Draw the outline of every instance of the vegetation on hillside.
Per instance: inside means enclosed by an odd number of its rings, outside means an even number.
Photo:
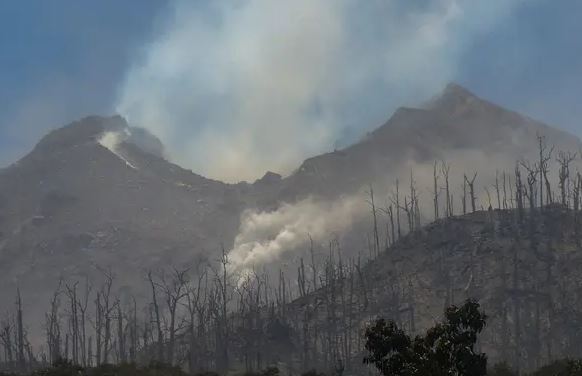
[[[475,350],[475,346],[479,335],[485,326],[486,320],[486,315],[480,312],[478,303],[470,300],[460,307],[452,306],[445,311],[445,320],[427,331],[425,335],[421,335],[411,338],[393,321],[379,319],[372,325],[368,327],[365,333],[366,340],[365,347],[370,354],[363,359],[366,364],[373,364],[384,376],[420,376],[424,375],[439,376],[457,375],[462,376],[482,376],[486,374],[487,364],[486,355]]]

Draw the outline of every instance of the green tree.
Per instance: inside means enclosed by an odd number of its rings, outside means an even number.
[[[445,320],[427,331],[424,336],[416,336],[413,340],[391,320],[379,319],[366,329],[365,336],[366,340],[365,347],[369,355],[364,358],[364,363],[374,365],[384,376],[479,376],[486,375],[487,360],[485,354],[475,352],[475,345],[479,334],[484,329],[486,322],[486,315],[479,311],[480,306],[476,301],[468,300],[461,307],[451,306],[445,311]]]

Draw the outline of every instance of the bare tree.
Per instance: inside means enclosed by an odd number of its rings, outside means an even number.
[[[499,183],[499,172],[500,171],[496,170],[495,181],[495,186],[497,201],[497,209],[500,210],[501,210],[502,206],[501,201],[501,195]]]
[[[62,278],[59,282],[58,286],[53,294],[51,301],[50,310],[46,315],[45,323],[46,327],[47,343],[49,360],[53,365],[61,356],[61,332],[59,311],[60,305],[60,299],[62,284]]]
[[[227,252],[222,246],[222,256],[220,260],[221,270],[214,270],[215,278],[214,278],[216,289],[215,293],[211,295],[212,301],[214,320],[216,325],[217,345],[217,364],[220,365],[221,370],[227,369],[229,364],[229,346],[230,332],[228,318],[228,305],[230,300],[229,291],[230,284],[228,270],[229,261]]]
[[[439,217],[439,189],[440,189],[438,184],[439,174],[437,167],[438,165],[436,160],[433,165],[433,194],[434,216],[434,220],[436,221]]]
[[[446,207],[446,217],[450,217],[453,216],[452,198],[449,185],[449,174],[451,166],[444,161],[442,161],[441,164],[441,170],[445,180]]]
[[[167,361],[170,364],[174,364],[176,329],[176,315],[180,302],[188,296],[187,286],[189,282],[189,274],[190,268],[178,269],[173,266],[169,277],[162,273],[158,287],[160,288],[164,295],[166,305],[169,315],[169,326],[168,331],[169,337]]]
[[[562,206],[569,208],[570,190],[570,165],[576,158],[576,153],[564,152],[559,152],[558,154],[557,161],[560,165],[559,174],[559,185],[561,196],[561,202]]]
[[[19,287],[17,289],[17,298],[16,302],[17,312],[16,318],[17,322],[17,355],[19,370],[24,371],[25,369],[25,359],[24,350],[25,346],[24,339],[23,313],[22,308],[22,301]]]
[[[112,313],[115,308],[115,302],[111,302],[111,295],[114,277],[111,271],[103,269],[99,269],[105,280],[97,294],[96,303],[96,360],[98,365],[105,363],[105,364],[109,363],[109,359],[111,348],[111,327]]]
[[[396,188],[392,198],[393,205],[395,206],[396,210],[396,217],[397,229],[398,239],[402,238],[401,237],[401,232],[400,211],[401,208],[400,203],[399,185],[399,181],[397,178],[396,183]]]
[[[89,300],[90,295],[92,290],[92,286],[89,280],[88,276],[86,276],[85,281],[85,288],[83,296],[83,300],[79,299],[77,303],[78,307],[79,314],[80,320],[80,347],[82,356],[81,360],[83,365],[86,366],[88,365],[88,351],[86,327],[86,323],[88,319],[87,312]]]
[[[551,188],[549,183],[548,174],[549,167],[548,163],[551,159],[554,148],[553,146],[548,150],[545,136],[538,134],[537,136],[538,142],[539,160],[538,164],[539,180],[539,195],[540,209],[543,210],[544,203],[543,192],[544,182],[546,183],[548,199],[547,198],[547,203],[550,204],[552,200],[551,193]]]
[[[78,282],[75,282],[71,285],[67,284],[65,285],[67,297],[69,298],[69,307],[70,309],[69,316],[71,332],[70,334],[71,342],[72,360],[74,364],[79,364],[79,358],[78,354],[79,348],[79,341],[80,337],[79,332],[78,301],[77,294],[77,288]]]
[[[476,171],[471,179],[469,179],[465,174],[464,178],[466,183],[469,188],[469,191],[471,203],[471,207],[473,214],[476,210],[476,198],[474,186],[475,181],[477,176],[477,172]]]
[[[127,361],[125,341],[124,324],[124,316],[122,311],[120,299],[118,298],[115,304],[117,308],[117,338],[118,358],[120,363],[126,363]]]
[[[0,339],[4,348],[4,357],[8,364],[10,370],[14,369],[14,349],[12,337],[13,335],[13,325],[11,324],[9,319],[4,319],[0,324]]]
[[[377,255],[380,251],[380,244],[378,228],[377,217],[376,207],[374,199],[374,193],[372,185],[370,185],[368,194],[369,192],[370,199],[367,201],[370,206],[372,213],[373,225],[374,247],[374,254]]]
[[[157,289],[157,285],[154,279],[153,275],[150,270],[147,275],[151,287],[152,293],[152,308],[154,316],[155,324],[157,335],[156,347],[157,351],[157,360],[163,363],[164,359],[163,352],[164,340],[164,336],[162,328],[162,321],[159,303],[158,304]]]

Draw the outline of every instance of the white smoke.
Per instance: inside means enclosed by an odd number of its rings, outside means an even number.
[[[367,212],[363,197],[351,196],[331,202],[325,201],[318,201],[311,198],[303,200],[293,204],[283,204],[276,210],[268,212],[254,211],[247,211],[242,215],[239,233],[235,239],[233,248],[229,254],[229,262],[233,271],[244,273],[260,267],[281,261],[284,257],[306,245],[310,236],[315,239],[326,241],[332,238],[335,233],[345,233],[353,223],[361,218]]]
[[[128,138],[130,134],[128,129],[124,131],[105,131],[98,140],[98,143],[124,162],[127,166],[133,169],[138,169],[134,165],[123,156],[119,149],[119,145]]]
[[[420,3],[406,0],[241,0],[198,2],[175,0],[155,40],[145,48],[143,59],[137,59],[120,89],[118,111],[134,125],[146,127],[167,145],[172,159],[209,176],[229,181],[257,178],[267,170],[288,173],[307,156],[331,149],[346,133],[360,134],[362,130],[379,125],[397,105],[414,104],[436,92],[454,77],[460,54],[474,36],[491,28],[523,0],[492,0],[485,2],[454,0],[428,0]]]
[[[119,144],[123,141],[123,134],[117,131],[105,131],[98,140],[99,144],[109,150],[113,153],[117,153],[118,148]]]

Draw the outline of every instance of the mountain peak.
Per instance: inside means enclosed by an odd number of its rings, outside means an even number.
[[[35,151],[46,151],[60,150],[66,148],[97,141],[104,132],[111,131],[121,131],[129,127],[125,119],[117,115],[112,117],[94,116],[89,116],[52,131],[42,138],[40,142],[35,146]]]
[[[450,96],[454,96],[475,97],[475,95],[466,88],[456,83],[452,82],[447,84],[445,88],[441,94],[441,97]]]
[[[455,83],[449,83],[440,94],[430,101],[427,105],[428,109],[442,109],[451,112],[460,107],[464,107],[469,104],[481,101],[477,96],[467,89],[460,85]]]
[[[147,130],[143,128],[135,127],[131,127],[124,118],[118,115],[112,116],[89,116],[52,131],[42,138],[35,148],[35,152],[44,152],[59,151],[71,147],[75,147],[86,144],[93,144],[98,143],[102,145],[112,142],[116,144],[127,143],[135,145],[143,151],[158,157],[163,157],[164,153],[164,148],[162,142]]]

